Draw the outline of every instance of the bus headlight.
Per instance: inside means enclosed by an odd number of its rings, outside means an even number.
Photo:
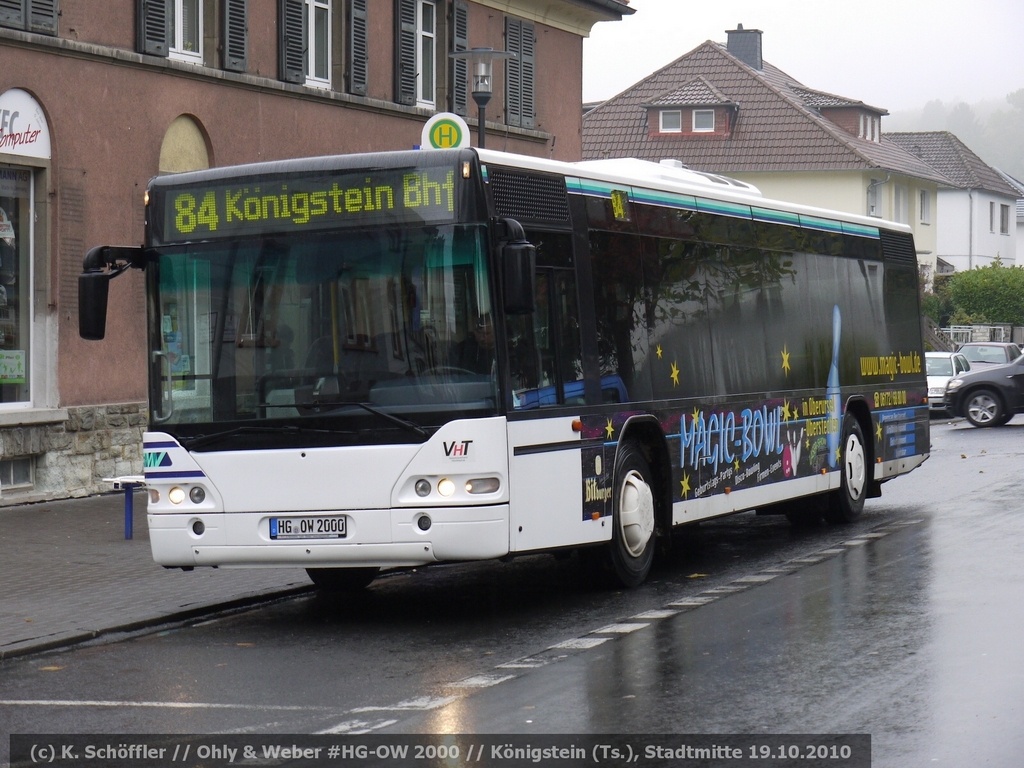
[[[169,502],[175,505],[179,505],[183,503],[186,497],[185,491],[181,487],[175,486],[168,491],[168,498]]]
[[[414,488],[417,495],[421,497],[426,497],[430,495],[431,491],[431,485],[429,481],[425,479],[420,479],[416,481]]]
[[[206,497],[205,489],[200,486],[193,486],[189,492],[189,499],[195,504],[201,504],[205,501]]]
[[[455,492],[455,485],[453,481],[447,478],[443,478],[438,482],[437,487],[438,493],[443,497],[451,497]]]
[[[500,487],[500,480],[496,477],[487,477],[485,478],[474,478],[467,481],[465,487],[467,493],[474,494],[488,494],[497,492]]]

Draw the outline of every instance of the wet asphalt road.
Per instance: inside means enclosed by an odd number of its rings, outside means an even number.
[[[58,652],[4,662],[0,670],[0,718],[9,732],[206,733],[632,733],[871,733],[874,765],[1020,766],[1024,749],[1024,509],[1020,488],[1024,416],[991,431],[935,421],[932,458],[919,470],[890,484],[854,527],[792,531],[783,519],[746,515],[707,525],[680,540],[676,557],[639,591],[607,592],[589,586],[576,562],[541,558],[433,569],[382,579],[355,603],[308,596]]]

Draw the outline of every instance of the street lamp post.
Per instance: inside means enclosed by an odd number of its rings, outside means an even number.
[[[480,47],[450,54],[451,58],[468,60],[472,78],[471,87],[471,95],[478,108],[478,147],[485,148],[485,123],[486,107],[490,100],[493,92],[493,62],[497,59],[515,58],[516,54],[508,51],[498,51],[488,47]]]

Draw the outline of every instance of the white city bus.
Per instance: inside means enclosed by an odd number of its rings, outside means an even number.
[[[103,338],[108,280],[129,267],[146,270],[151,420],[143,442],[149,533],[156,563],[178,568],[300,566],[323,588],[364,587],[384,568],[578,549],[621,585],[641,584],[675,526],[742,511],[783,512],[795,520],[853,521],[884,482],[919,465],[929,455],[928,415],[914,243],[905,226],[767,200],[748,184],[669,166],[630,160],[566,163],[469,148],[300,159],[158,177],[149,186],[145,245],[135,248],[101,246],[90,250],[80,282],[80,335]]]

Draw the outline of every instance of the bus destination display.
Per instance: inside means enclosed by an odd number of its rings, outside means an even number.
[[[421,223],[433,224],[452,221],[455,211],[455,173],[451,167],[425,167],[339,174],[238,179],[230,182],[154,189],[152,204],[157,206],[156,221],[162,221],[162,232],[154,234],[154,244],[214,239],[275,232],[297,232],[368,224]]]

